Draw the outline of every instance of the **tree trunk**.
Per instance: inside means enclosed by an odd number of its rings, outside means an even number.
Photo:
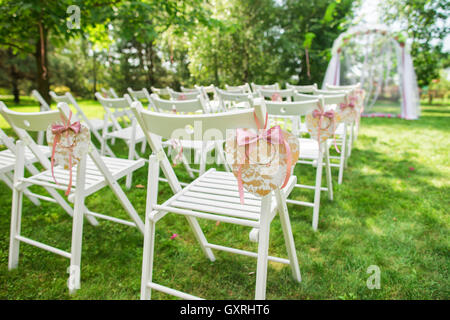
[[[12,50],[9,50],[8,53],[9,58],[12,63],[11,64],[9,69],[9,73],[11,81],[12,89],[12,93],[14,97],[14,103],[18,104],[20,103],[19,82],[19,73],[15,65],[14,54],[13,56]]]
[[[19,104],[20,102],[20,95],[18,85],[18,80],[17,73],[12,70],[11,70],[12,86],[12,91],[14,98],[14,102],[15,104]],[[12,65],[11,69],[12,69],[14,68]]]
[[[51,100],[49,93],[50,89],[47,53],[47,38],[46,31],[43,27],[41,23],[39,23],[38,35],[40,35],[36,43],[36,48],[35,57],[36,61],[37,81],[37,89],[44,99],[50,104]]]

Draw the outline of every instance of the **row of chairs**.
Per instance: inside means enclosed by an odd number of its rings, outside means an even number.
[[[257,129],[254,114],[263,122],[265,113],[275,117],[291,117],[294,125],[298,118],[312,112],[320,101],[325,106],[331,106],[343,102],[354,87],[337,87],[326,95],[310,95],[307,101],[276,101],[253,98],[252,104],[243,109],[236,100],[225,112],[211,112],[205,105],[205,97],[198,93],[195,99],[162,99],[156,94],[149,95],[147,108],[142,107],[142,97],[125,94],[123,98],[117,97],[113,98],[97,93],[96,97],[105,109],[105,118],[96,124],[87,118],[70,93],[62,96],[51,93],[52,98],[58,102],[58,110],[42,108],[39,113],[19,113],[9,109],[0,101],[0,112],[14,130],[19,139],[14,145],[9,137],[0,131],[8,149],[0,152],[0,162],[3,166],[3,154],[9,153],[9,167],[0,170],[1,178],[6,177],[13,192],[11,223],[9,269],[17,267],[19,258],[19,244],[23,242],[52,252],[70,259],[70,274],[68,284],[71,293],[80,288],[81,244],[84,215],[92,226],[98,225],[98,218],[137,227],[144,235],[144,250],[141,286],[141,299],[150,298],[152,289],[188,299],[198,298],[177,290],[160,285],[152,280],[156,223],[169,212],[185,216],[207,258],[214,262],[215,258],[212,250],[221,250],[257,258],[256,299],[264,299],[267,273],[267,262],[271,260],[290,265],[294,279],[300,282],[301,278],[287,207],[288,202],[314,207],[313,228],[317,229],[320,192],[327,191],[332,200],[331,167],[329,163],[330,140],[321,144],[299,136],[301,161],[308,157],[317,168],[315,187],[297,184],[297,177],[292,175],[286,187],[262,198],[244,192],[245,205],[240,204],[236,178],[229,170],[219,171],[215,168],[205,169],[205,151],[215,148],[222,157],[221,161],[226,164],[222,151],[223,138],[213,142],[205,137],[209,129],[216,129],[225,136],[226,130],[242,127]],[[59,184],[53,182],[49,160],[50,150],[34,141],[28,132],[37,130],[39,142],[41,132],[61,117],[69,118],[71,104],[76,110],[73,120],[82,119],[102,146],[99,151],[93,144],[88,153],[75,168],[75,186],[66,201],[57,190],[65,190],[69,184],[67,170],[57,166],[54,172]],[[72,247],[69,252],[30,239],[21,234],[22,199],[24,194],[38,206],[40,199],[58,203],[73,218]],[[186,184],[179,181],[167,155],[173,132],[181,128],[195,128],[201,140],[189,139],[189,134],[183,141],[199,148],[203,167],[193,182]],[[198,218],[237,224],[250,227],[249,239],[258,242],[258,253],[251,252],[208,242],[198,222]],[[147,204],[144,222],[140,217],[117,181],[125,176],[128,189],[131,184],[131,174],[145,165],[145,160],[135,153],[134,147],[137,142],[142,142],[143,148],[149,143],[152,153],[148,160]],[[91,211],[85,206],[85,198],[106,186],[110,187],[132,220],[125,220]],[[288,259],[268,256],[270,222],[279,214],[286,244]],[[315,190],[315,203],[302,203],[288,198],[294,187],[305,187]],[[128,159],[116,158],[108,141],[112,144],[114,139],[125,139],[129,149]],[[161,180],[168,182],[174,195],[162,204],[158,204],[158,185]],[[47,191],[47,195],[32,193],[28,188],[33,185],[41,186]],[[327,188],[321,188],[322,168],[325,157]],[[40,172],[34,164],[39,163],[43,168]],[[122,127],[120,123],[129,123],[128,127]],[[344,137],[341,146],[346,146]],[[161,168],[164,177],[159,177]],[[25,169],[29,171],[29,175],[25,176]],[[122,134],[126,129],[129,135]],[[68,202],[74,203],[73,208]]]

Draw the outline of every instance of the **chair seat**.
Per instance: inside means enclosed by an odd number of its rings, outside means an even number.
[[[244,189],[244,204],[240,203],[237,180],[233,173],[217,171],[212,168],[183,189],[180,194],[175,195],[164,204],[175,208],[209,213],[229,217],[253,220],[259,220],[261,209],[261,197],[256,196],[248,192]],[[283,190],[286,196],[291,192],[296,182],[296,176],[292,175],[287,184]],[[272,213],[276,208],[275,195],[272,204]]]
[[[25,179],[26,182],[38,185],[47,186],[51,184],[53,188],[66,190],[69,184],[69,171],[60,166],[54,166],[54,174],[58,184],[56,185],[50,169]],[[143,159],[135,160],[107,157],[101,157],[101,158],[111,174],[114,180],[116,181],[131,172],[145,165],[145,161]],[[108,184],[105,177],[91,158],[87,157],[86,174],[85,194],[89,195],[99,190]],[[77,166],[73,166],[72,171],[73,178],[72,181],[72,194],[75,190],[77,178]]]
[[[132,136],[132,127],[129,127],[118,130],[113,131],[107,133],[107,136],[111,138],[116,138],[126,140],[131,140]],[[145,136],[140,126],[137,126],[136,129],[135,141],[138,142],[136,143],[141,142],[145,140]]]
[[[104,126],[104,123],[105,121],[101,119],[89,119],[90,123],[91,123],[93,128],[91,129],[98,131],[102,130]],[[112,126],[112,122],[108,122],[107,126],[110,127]]]
[[[14,170],[16,159],[16,155],[15,155],[8,149],[6,150],[0,151],[0,173],[3,173],[8,172]],[[25,148],[25,156],[26,160],[32,163],[36,162],[38,160],[34,154],[33,154],[29,148]],[[43,154],[48,158],[51,154],[51,150],[49,146],[42,145],[38,145],[39,148]]]
[[[317,141],[313,139],[303,138],[299,138],[299,143],[300,149],[299,158],[302,159],[308,159],[313,160],[318,159],[319,153],[319,145]],[[333,140],[328,138],[327,143],[327,147],[329,148],[333,144]]]

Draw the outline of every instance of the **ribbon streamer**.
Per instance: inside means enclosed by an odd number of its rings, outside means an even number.
[[[69,137],[69,131],[73,131],[77,135],[81,130],[81,125],[79,121],[77,121],[71,124],[70,122],[72,115],[71,110],[69,116],[67,123],[61,115],[61,117],[63,124],[52,124],[51,129],[52,132],[55,136],[53,142],[51,160],[51,170],[52,176],[56,184],[58,184],[55,177],[54,172],[54,159],[57,145],[59,144],[61,139],[61,135],[65,133],[68,141]],[[69,183],[68,188],[65,193],[66,196],[69,195],[71,189],[72,183],[72,154],[75,143],[74,141],[70,146],[66,146],[60,145],[60,147],[65,148],[69,150]]]

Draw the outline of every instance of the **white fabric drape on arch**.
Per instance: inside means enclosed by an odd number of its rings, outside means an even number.
[[[332,56],[325,75],[322,87],[325,89],[325,84],[340,85],[354,84],[360,82],[362,88],[366,91],[365,112],[370,112],[380,94],[381,88],[391,84],[399,87],[399,93],[400,107],[398,111],[400,117],[406,119],[418,119],[420,115],[420,102],[418,86],[408,43],[402,43],[396,40],[386,26],[366,27],[353,27],[338,37],[334,42],[332,50]],[[360,52],[354,52],[355,48]]]

